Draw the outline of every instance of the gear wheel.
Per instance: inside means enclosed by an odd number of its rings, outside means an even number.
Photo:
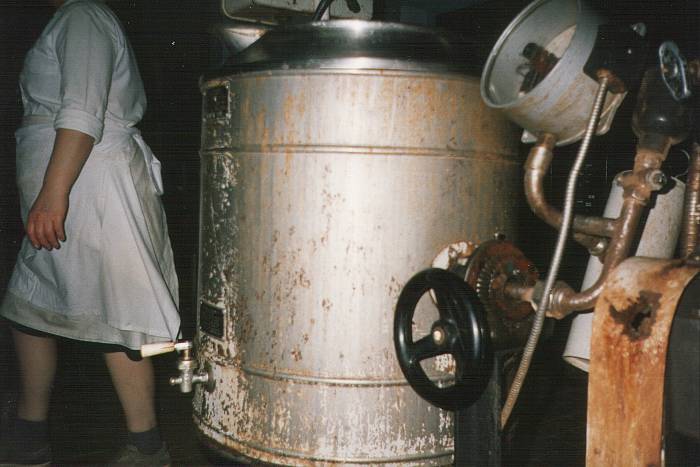
[[[500,239],[483,242],[470,257],[465,277],[465,281],[474,288],[486,311],[492,332],[492,338],[497,347],[502,348],[519,345],[527,336],[533,316],[533,310],[530,303],[508,297],[504,292],[506,284],[514,282],[523,286],[534,286],[538,278],[538,271],[532,262],[524,256],[522,252],[510,242]]]
[[[482,303],[487,310],[494,311],[494,300],[501,295],[499,290],[494,285],[501,282],[504,275],[499,269],[498,262],[492,259],[486,258],[477,276],[476,283],[474,288]]]

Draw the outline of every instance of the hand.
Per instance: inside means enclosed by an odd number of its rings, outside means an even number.
[[[46,248],[48,250],[61,247],[59,241],[65,241],[64,223],[68,209],[68,198],[70,191],[91,151],[94,141],[92,137],[77,130],[59,128],[56,132],[56,136],[52,153],[44,178],[43,186],[28,215],[26,230],[30,241],[36,249]]]
[[[54,248],[59,249],[60,245],[59,241],[65,241],[65,237],[64,224],[68,208],[68,194],[61,191],[53,191],[49,189],[44,185],[33,205],[29,213],[27,222],[26,231],[30,241],[34,247],[38,249],[45,248],[50,251]]]

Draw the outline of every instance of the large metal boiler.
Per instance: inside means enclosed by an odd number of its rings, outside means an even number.
[[[462,74],[449,41],[432,31],[405,25],[345,20],[303,24],[274,30],[234,57],[223,70],[202,80],[203,110],[201,161],[201,212],[198,331],[195,342],[200,366],[209,372],[210,384],[197,386],[194,401],[194,421],[205,443],[226,455],[282,465],[447,465],[453,461],[452,415],[427,403],[409,387],[397,363],[392,340],[393,313],[399,293],[414,271],[428,267],[443,248],[458,242],[482,243],[498,232],[514,237],[520,174],[515,129],[502,116],[482,104],[478,79]],[[449,381],[449,363],[436,364],[428,372]],[[430,326],[429,318],[415,326]]]

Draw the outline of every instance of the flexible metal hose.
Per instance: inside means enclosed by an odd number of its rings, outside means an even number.
[[[334,0],[321,0],[318,5],[312,17],[312,21],[320,21],[323,17],[324,14]]]
[[[318,5],[312,17],[312,21],[318,21],[322,20],[324,15],[331,4],[335,0],[321,0]],[[356,13],[361,12],[361,6],[357,0],[345,0],[347,7],[351,12]]]
[[[555,250],[546,279],[542,298],[539,303],[533,323],[518,369],[511,386],[501,414],[501,428],[505,427],[520,392],[531,363],[533,355],[541,333],[545,317],[549,304],[549,297],[560,267],[566,242],[572,221],[576,184],[591,141],[597,127],[608,86],[608,77],[600,77],[599,86],[580,148],[568,178],[561,226],[556,243]]]

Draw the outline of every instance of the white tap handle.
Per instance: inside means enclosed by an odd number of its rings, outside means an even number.
[[[192,348],[192,341],[182,341],[176,342],[170,341],[168,342],[164,342],[149,344],[142,345],[140,351],[142,357],[148,357],[174,351],[180,351]]]
[[[175,342],[164,342],[149,344],[142,345],[140,351],[142,357],[148,357],[174,351],[176,349]]]

